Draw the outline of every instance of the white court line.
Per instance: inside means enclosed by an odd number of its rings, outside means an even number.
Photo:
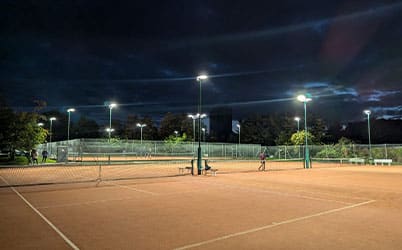
[[[223,236],[208,240],[188,245],[177,248],[174,249],[177,250],[182,250],[197,247],[215,242],[248,234],[279,226],[281,225],[288,224],[308,219],[337,212],[353,208],[375,202],[375,200],[370,200],[364,202],[351,205],[335,209],[325,211],[309,215],[291,219],[279,222],[274,222],[271,224],[264,226],[247,230],[245,231],[235,233]]]
[[[224,184],[220,183],[207,183],[214,185],[229,188],[236,189],[244,191],[249,191],[259,193],[267,193],[285,196],[296,197],[306,199],[321,201],[325,201],[338,203],[345,204],[354,204],[350,202],[347,202],[331,199],[320,198],[309,196],[304,195],[287,193],[283,192],[267,190],[257,189],[250,187],[245,187],[241,186]]]
[[[55,208],[62,207],[78,206],[85,205],[89,205],[98,203],[102,203],[112,201],[121,201],[135,199],[132,197],[124,197],[126,198],[113,199],[109,199],[97,200],[85,202],[69,203],[57,205],[43,206],[39,206],[36,208],[41,209]]]
[[[9,187],[31,208],[31,209],[36,213],[62,238],[71,248],[75,250],[79,250],[79,248],[66,236],[49,220],[38,210],[27,200],[26,200],[24,196],[19,193],[14,187]],[[0,177],[8,186],[9,184],[1,175]]]
[[[107,183],[118,187],[125,188],[130,190],[134,190],[135,191],[144,193],[152,195],[160,195],[160,194],[153,192],[140,189],[135,188],[122,185],[116,184],[112,182],[110,182],[108,181]]]
[[[106,199],[98,200],[83,202],[70,203],[55,205],[43,206],[39,206],[36,208],[41,209],[45,209],[63,207],[80,206],[85,205],[89,205],[94,204],[107,202],[122,201],[136,199],[133,197],[124,197],[126,198]],[[203,192],[206,190],[197,190],[189,191],[175,192],[159,194],[160,193],[154,193],[147,191],[137,189],[133,189],[136,191],[150,193],[156,196],[162,196],[177,195],[191,193],[199,192]],[[120,187],[120,185],[116,184],[113,185]],[[122,186],[121,187],[127,188],[129,187]],[[132,189],[134,188],[130,188],[128,189]]]

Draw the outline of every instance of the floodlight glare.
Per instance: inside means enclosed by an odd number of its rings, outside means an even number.
[[[296,121],[300,121],[300,118],[299,117],[295,117],[294,120]]]
[[[370,115],[371,113],[371,111],[369,110],[364,110],[364,112],[366,115]]]
[[[45,124],[44,123],[40,123],[42,122],[36,124],[41,127]]]
[[[308,102],[312,100],[312,98],[308,95],[299,95],[298,97],[297,95],[297,100],[301,102]]]
[[[50,121],[52,121],[56,120],[56,117],[53,117],[49,118]]]
[[[67,109],[67,111],[68,113],[73,112],[75,112],[75,109],[74,108],[71,108]]]
[[[197,81],[208,79],[208,76],[206,75],[200,75],[198,76],[197,76],[196,80],[197,78]]]
[[[117,105],[116,103],[110,103],[109,106],[110,110],[111,109],[118,106]]]

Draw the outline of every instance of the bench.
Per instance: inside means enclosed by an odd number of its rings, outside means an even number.
[[[377,163],[381,163],[381,165],[384,165],[384,163],[389,165],[390,166],[392,162],[392,159],[374,159],[374,164],[377,165]]]
[[[205,174],[206,175],[209,170],[211,173],[211,175],[216,176],[216,174],[218,170],[219,169],[215,169],[211,167],[213,166],[208,165],[208,160],[205,160],[205,168],[202,168],[201,170],[202,174]]]
[[[185,170],[187,170],[187,173],[191,173],[193,168],[194,160],[191,160],[191,166],[179,167],[179,174],[184,174]]]
[[[362,163],[360,164],[365,164],[365,159],[361,158],[351,158],[350,160],[349,158],[349,162],[353,164],[354,163],[358,164]]]

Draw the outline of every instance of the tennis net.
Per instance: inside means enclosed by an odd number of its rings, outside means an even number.
[[[53,184],[90,182],[146,178],[171,177],[182,175],[191,175],[190,168],[192,165],[190,160],[174,159],[176,160],[139,160],[128,163],[123,163],[117,164],[113,162],[109,164],[103,161],[99,161],[91,163],[69,164],[41,165],[13,167],[6,167],[0,168],[0,187],[34,185]],[[210,159],[207,164],[218,171],[218,174],[224,174],[246,172],[256,172],[261,163],[257,160],[218,159]],[[300,161],[267,161],[266,166],[266,171],[277,170],[303,169],[303,163]],[[193,162],[194,172],[198,166],[196,158]],[[205,159],[202,162],[202,169],[205,165]],[[187,167],[187,171],[179,171]]]

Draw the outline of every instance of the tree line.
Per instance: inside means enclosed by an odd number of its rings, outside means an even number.
[[[68,115],[55,110],[53,111],[41,112],[46,103],[37,101],[36,106],[32,112],[15,112],[2,101],[0,101],[0,150],[29,150],[39,143],[49,142],[51,134],[53,141],[67,140]],[[305,139],[304,120],[300,120],[300,128],[298,133],[296,121],[293,116],[284,113],[276,114],[253,114],[240,120],[241,132],[241,143],[246,143],[268,145],[286,145],[303,144]],[[164,140],[179,136],[181,140],[193,141],[193,139],[198,140],[197,132],[193,137],[193,121],[185,114],[166,113],[157,125],[156,121],[150,116],[140,116],[132,113],[123,121],[112,119],[113,138],[140,140],[141,131],[137,124],[146,124],[142,132],[142,139],[147,140]],[[355,143],[368,144],[368,130],[366,121],[345,124],[328,124],[321,118],[311,113],[307,118],[308,130],[307,137],[310,144],[335,144],[342,138],[347,138]],[[371,124],[371,143],[402,143],[402,120],[389,121],[372,119]],[[98,125],[97,121],[82,115],[78,120],[70,122],[70,139],[83,138],[106,138],[108,134],[105,126]],[[232,132],[227,142],[238,143],[238,134]],[[214,141],[214,137],[209,137],[207,132],[205,136],[205,141]],[[50,117],[56,117],[57,120],[52,122],[52,131],[50,131]],[[195,131],[198,131],[198,123],[195,123]],[[37,126],[40,121],[44,126]],[[174,137],[174,131],[179,132]]]

